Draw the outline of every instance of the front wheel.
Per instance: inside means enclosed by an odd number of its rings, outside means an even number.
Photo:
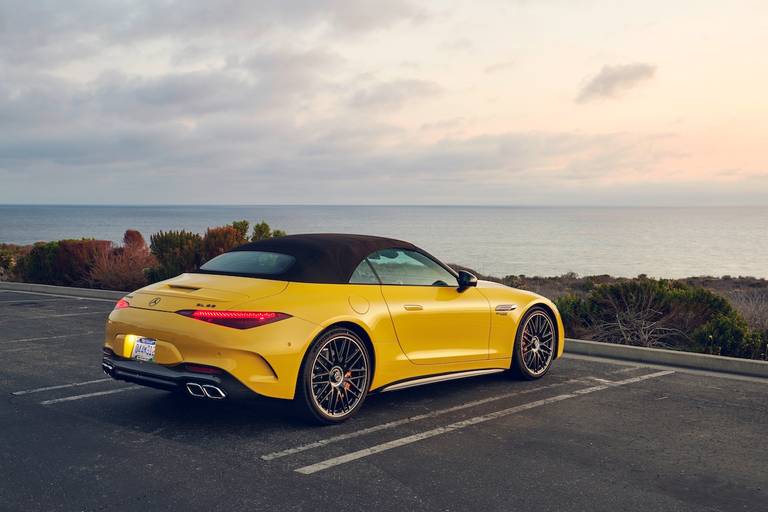
[[[325,332],[314,342],[305,358],[297,387],[296,404],[303,416],[318,423],[327,424],[341,423],[356,413],[366,398],[370,382],[370,357],[366,345],[358,334],[348,329],[336,328]]]
[[[545,375],[551,366],[555,348],[555,328],[551,316],[542,307],[534,307],[523,316],[515,338],[511,370],[514,375],[529,380],[537,379]]]

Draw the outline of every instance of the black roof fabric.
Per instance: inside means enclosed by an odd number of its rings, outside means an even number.
[[[232,251],[257,251],[274,252],[293,256],[296,260],[295,264],[288,268],[284,274],[268,276],[268,278],[299,282],[336,284],[348,283],[353,272],[365,257],[376,251],[393,248],[415,250],[424,253],[421,249],[408,242],[381,237],[349,234],[297,234],[263,240],[246,244],[236,248]]]

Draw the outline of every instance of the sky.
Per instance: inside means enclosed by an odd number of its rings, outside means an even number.
[[[767,205],[768,193],[768,1],[477,0],[465,1],[353,0],[228,0],[0,1],[0,203],[119,204],[475,204],[548,206],[575,205]]]

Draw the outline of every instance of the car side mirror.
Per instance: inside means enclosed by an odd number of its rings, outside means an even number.
[[[477,277],[471,273],[463,270],[458,271],[458,279],[459,291],[462,291],[470,287],[476,287],[478,282]]]

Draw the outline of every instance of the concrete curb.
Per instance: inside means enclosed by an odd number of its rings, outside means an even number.
[[[567,339],[565,346],[566,353],[599,357],[642,363],[671,366],[716,372],[751,376],[755,377],[768,378],[768,362],[762,361],[661,349],[638,347],[574,339]]]
[[[54,295],[87,298],[112,299],[117,300],[128,294],[128,292],[81,288],[68,287],[16,282],[0,282],[0,290],[41,293]]]

